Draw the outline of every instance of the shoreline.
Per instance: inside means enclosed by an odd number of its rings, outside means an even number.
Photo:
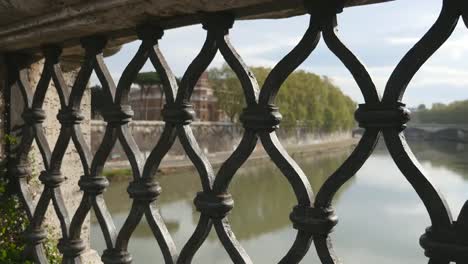
[[[356,146],[360,138],[354,138],[350,137],[336,140],[297,146],[284,147],[292,158],[302,157],[306,155],[316,155],[315,157],[336,153]],[[178,158],[174,158],[172,159],[166,159],[161,162],[158,172],[161,176],[176,173],[196,170],[192,162],[187,158],[182,159]],[[109,162],[102,174],[111,181],[117,181],[131,177],[131,170],[127,162]],[[258,145],[252,154],[244,164],[243,167],[251,165],[253,161],[262,161],[269,160],[270,158],[261,145]],[[228,152],[212,153],[207,155],[208,159],[213,167],[214,168],[219,168],[233,152]]]

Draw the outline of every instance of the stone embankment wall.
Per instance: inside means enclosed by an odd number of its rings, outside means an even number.
[[[201,149],[208,154],[223,152],[232,152],[241,140],[244,129],[241,125],[222,122],[194,122],[191,126],[194,134],[197,139]],[[316,143],[336,140],[345,138],[351,136],[350,132],[340,132],[328,134],[313,132],[306,128],[297,127],[299,128],[280,128],[278,131],[279,138],[286,147],[290,146],[309,145]],[[164,127],[164,122],[158,121],[133,121],[130,125],[133,137],[143,153],[147,156],[157,143]],[[96,120],[91,122],[91,144],[93,153],[96,152],[102,140],[106,126],[105,122]],[[167,156],[178,156],[185,155],[182,145],[177,140]],[[111,159],[116,160],[122,160],[126,159],[125,155],[120,145],[118,143],[113,151]]]

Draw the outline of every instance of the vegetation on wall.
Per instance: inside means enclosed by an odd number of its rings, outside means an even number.
[[[426,123],[449,124],[468,124],[468,119],[465,117],[468,113],[468,100],[462,101],[456,101],[447,105],[440,103],[433,104],[432,109],[427,109],[424,105],[420,105],[417,112],[413,114],[415,118],[413,119],[419,122]]]
[[[29,224],[29,221],[25,210],[19,198],[17,191],[10,182],[10,180],[7,174],[7,160],[3,158],[0,164],[0,263],[5,264],[17,264],[21,263],[26,264],[32,264],[33,262],[25,259],[25,257],[23,253],[25,248],[25,242],[23,239],[23,233]],[[44,244],[45,250],[50,264],[57,264],[61,263],[62,259],[61,255],[57,247],[57,239],[48,236]],[[4,141],[11,145],[17,144],[17,139],[10,135],[5,135]],[[52,234],[51,230],[48,230],[47,234]],[[45,226],[46,230],[51,227]]]
[[[349,130],[355,126],[354,115],[356,105],[354,101],[343,93],[329,78],[320,76],[306,71],[297,71],[292,73],[283,85],[278,95],[276,102],[283,117],[282,125],[289,126],[304,125],[316,131],[330,132],[342,130]],[[219,101],[219,106],[227,115],[231,121],[236,122],[239,116],[246,104],[241,86],[234,72],[226,65],[219,68],[214,68],[209,71],[209,76],[216,95]],[[272,69],[260,67],[251,68],[258,81],[261,87]]]
[[[25,211],[21,207],[17,196],[10,193],[8,186],[8,181],[5,176],[6,172],[5,168],[6,164],[3,160],[0,165],[0,241],[0,263],[10,264],[17,263],[29,263],[22,260],[22,253],[24,249],[24,243],[21,238],[21,234],[25,229],[28,223],[27,217]]]

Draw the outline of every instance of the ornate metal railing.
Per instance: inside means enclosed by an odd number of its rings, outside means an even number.
[[[58,248],[64,256],[63,263],[78,263],[85,246],[80,236],[83,223],[90,210],[94,211],[104,235],[107,247],[102,256],[103,263],[131,263],[132,259],[127,249],[129,240],[140,221],[145,217],[163,254],[166,263],[190,263],[213,227],[224,247],[234,263],[248,263],[252,262],[230,228],[228,214],[233,208],[234,203],[228,189],[236,172],[249,157],[259,139],[272,160],[288,180],[297,198],[298,205],[293,209],[290,218],[297,233],[295,241],[280,263],[299,263],[308,251],[313,240],[322,263],[338,263],[329,235],[338,220],[331,205],[334,195],[361,167],[371,154],[381,133],[396,164],[422,200],[430,216],[432,224],[420,241],[431,264],[447,264],[452,261],[460,264],[468,262],[468,202],[463,208],[457,221],[452,220],[451,213],[442,196],[426,176],[406,143],[403,133],[410,114],[402,100],[406,87],[419,69],[451,35],[460,17],[468,24],[468,3],[461,0],[444,0],[440,16],[428,33],[411,49],[396,68],[388,81],[384,95],[380,99],[374,83],[366,69],[336,35],[337,17],[343,6],[337,1],[305,1],[310,17],[310,24],[303,38],[291,52],[276,65],[260,90],[255,78],[229,41],[229,30],[234,25],[235,17],[228,13],[203,14],[202,20],[207,36],[203,47],[184,75],[179,87],[159,48],[164,30],[154,25],[137,26],[137,36],[143,43],[124,71],[118,84],[114,83],[104,63],[102,53],[107,41],[104,36],[91,36],[80,40],[86,55],[71,90],[65,82],[60,67],[61,46],[50,45],[43,48],[45,63],[41,78],[34,91],[28,84],[26,57],[15,54],[8,55],[10,88],[21,91],[24,104],[22,140],[10,167],[10,173],[16,177],[31,222],[26,232],[28,251],[37,263],[47,263],[42,243],[46,235],[42,226],[47,208],[51,202],[60,221],[62,234]],[[356,112],[356,119],[365,132],[356,148],[340,168],[330,176],[315,196],[305,174],[283,148],[275,133],[281,121],[279,110],[274,104],[276,96],[286,78],[316,49],[322,35],[330,50],[337,56],[353,75],[363,94],[365,101]],[[190,125],[194,112],[190,103],[191,94],[198,79],[219,51],[241,81],[247,104],[241,118],[245,131],[241,143],[216,174],[194,138]],[[199,174],[203,190],[196,195],[194,203],[201,215],[194,233],[181,250],[177,250],[158,210],[157,198],[161,190],[155,175],[161,161],[173,144],[178,137]],[[163,111],[165,129],[148,159],[144,160],[129,130],[132,112],[128,105],[128,95],[132,82],[147,60],[151,61],[163,81],[167,101]],[[117,231],[103,198],[103,192],[109,183],[102,173],[103,167],[114,145],[118,140],[124,148],[133,171],[133,181],[129,184],[128,192],[133,202],[127,219],[121,229]],[[96,154],[92,156],[80,130],[80,121],[84,120],[80,112],[81,100],[93,70],[97,75],[112,108],[105,110],[104,116],[107,126],[104,138]],[[71,140],[79,152],[84,173],[79,182],[83,195],[80,206],[74,214],[67,211],[60,187],[65,178],[61,173],[62,159]],[[60,98],[61,109],[57,117],[61,124],[60,135],[54,148],[50,147],[43,132],[42,123],[46,117],[42,107],[50,82],[54,83]],[[44,189],[35,207],[28,191],[26,178],[30,175],[27,156],[34,139],[40,149],[45,169],[40,176]]]

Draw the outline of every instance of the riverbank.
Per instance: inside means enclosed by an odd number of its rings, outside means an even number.
[[[353,138],[342,138],[336,140],[309,144],[286,147],[289,154],[294,158],[299,158],[308,155],[313,155],[318,157],[343,151],[350,148],[354,147],[357,143],[359,139]],[[191,162],[187,157],[183,156],[181,157],[172,157],[164,159],[161,164],[158,172],[163,175],[185,171],[196,170]],[[112,162],[106,163],[106,169],[103,174],[111,180],[116,181],[129,179],[127,178],[131,176],[131,169],[130,169],[127,161],[123,161],[119,162]],[[259,144],[254,151],[244,166],[249,166],[258,161],[269,160],[269,157],[261,145]],[[233,152],[220,152],[207,155],[210,162],[214,168],[219,168],[232,153]]]

